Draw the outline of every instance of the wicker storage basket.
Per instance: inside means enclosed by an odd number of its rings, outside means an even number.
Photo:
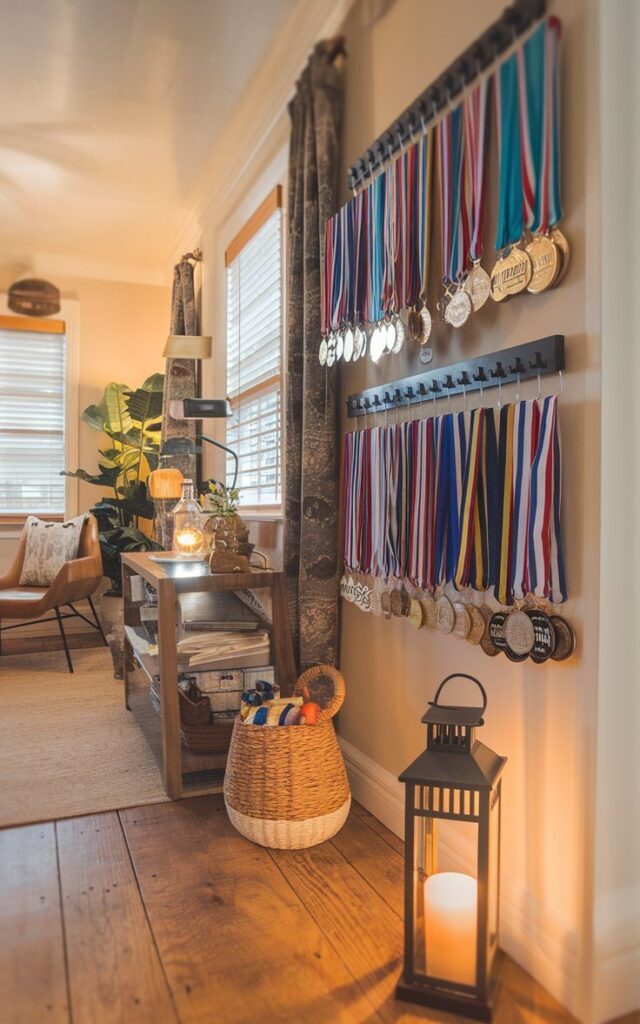
[[[331,719],[343,702],[345,690],[343,676],[331,666],[317,666],[301,675],[296,685],[296,694],[315,701],[322,708],[317,725],[287,726],[262,726],[244,725],[238,718],[233,729],[224,782],[224,799],[231,822],[242,835],[260,845],[274,848],[301,849],[326,841],[340,830],[349,812],[351,796],[343,760]]]

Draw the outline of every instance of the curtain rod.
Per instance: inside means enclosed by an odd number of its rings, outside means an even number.
[[[434,80],[348,169],[348,187],[353,193],[405,145],[410,143],[420,128],[426,128],[437,118],[443,107],[470,85],[546,13],[546,0],[515,0],[487,30]]]

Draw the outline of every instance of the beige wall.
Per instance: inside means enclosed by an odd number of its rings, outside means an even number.
[[[60,289],[63,297],[77,300],[79,305],[79,387],[78,404],[79,414],[88,405],[99,401],[105,384],[115,380],[136,386],[148,375],[163,370],[162,349],[168,331],[170,308],[170,287],[77,278],[56,278],[54,282]],[[78,431],[79,466],[88,470],[96,470],[99,435],[79,420],[70,429]],[[10,561],[15,546],[14,529],[0,538],[0,573]],[[98,488],[80,482],[78,495],[80,511],[89,508],[101,494]],[[16,277],[4,269],[0,274],[0,292],[5,291]]]
[[[584,971],[589,914],[591,767],[597,665],[599,540],[599,354],[597,294],[598,269],[587,264],[586,253],[597,254],[597,164],[590,149],[597,126],[595,115],[587,117],[589,95],[586,6],[578,0],[557,0],[552,8],[564,20],[564,181],[565,227],[572,246],[572,263],[562,287],[545,295],[520,297],[499,307],[490,301],[458,334],[441,323],[435,327],[435,366],[560,332],[566,336],[567,364],[561,408],[564,455],[564,533],[571,598],[564,609],[579,634],[578,654],[567,664],[513,665],[504,658],[489,659],[469,644],[422,631],[417,635],[404,619],[387,621],[360,613],[353,605],[342,602],[341,666],[347,680],[348,698],[338,724],[343,739],[394,776],[420,751],[426,738],[419,720],[442,677],[455,670],[479,675],[490,695],[483,740],[509,758],[504,784],[503,883],[503,944],[572,1009],[584,1013],[589,991]],[[368,30],[362,27],[361,4],[356,4],[345,25],[348,53],[341,181],[345,181],[347,167],[420,91],[503,10],[502,0],[473,5],[463,0],[448,0],[445,14],[440,0],[396,0],[387,14]],[[369,385],[420,372],[417,351],[407,343],[403,352],[375,367],[369,360],[340,368],[341,397]],[[557,380],[544,380],[543,394],[558,388]],[[533,396],[538,389],[534,383],[523,386],[523,396]],[[486,267],[491,268],[493,247],[487,242]],[[493,231],[496,218],[491,208],[487,219]]]

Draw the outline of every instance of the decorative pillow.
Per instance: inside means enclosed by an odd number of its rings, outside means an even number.
[[[19,585],[24,586],[47,586],[51,584],[64,564],[76,558],[85,517],[83,515],[64,523],[47,523],[32,515],[27,518],[27,539],[24,560]]]

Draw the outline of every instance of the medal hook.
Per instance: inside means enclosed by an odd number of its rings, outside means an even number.
[[[516,393],[515,397],[516,403],[520,403],[520,396],[521,392],[520,389],[520,385],[521,381],[520,374],[517,375]]]
[[[564,389],[564,382],[563,371],[559,369],[558,373],[559,379],[559,390],[558,394],[562,394]]]
[[[541,389],[541,376],[540,371],[538,371],[537,376],[538,389],[537,396],[537,400],[540,400],[542,398]]]
[[[502,389],[501,379],[502,378],[498,377],[498,399],[497,406],[499,410],[502,406],[502,394],[501,387]]]

